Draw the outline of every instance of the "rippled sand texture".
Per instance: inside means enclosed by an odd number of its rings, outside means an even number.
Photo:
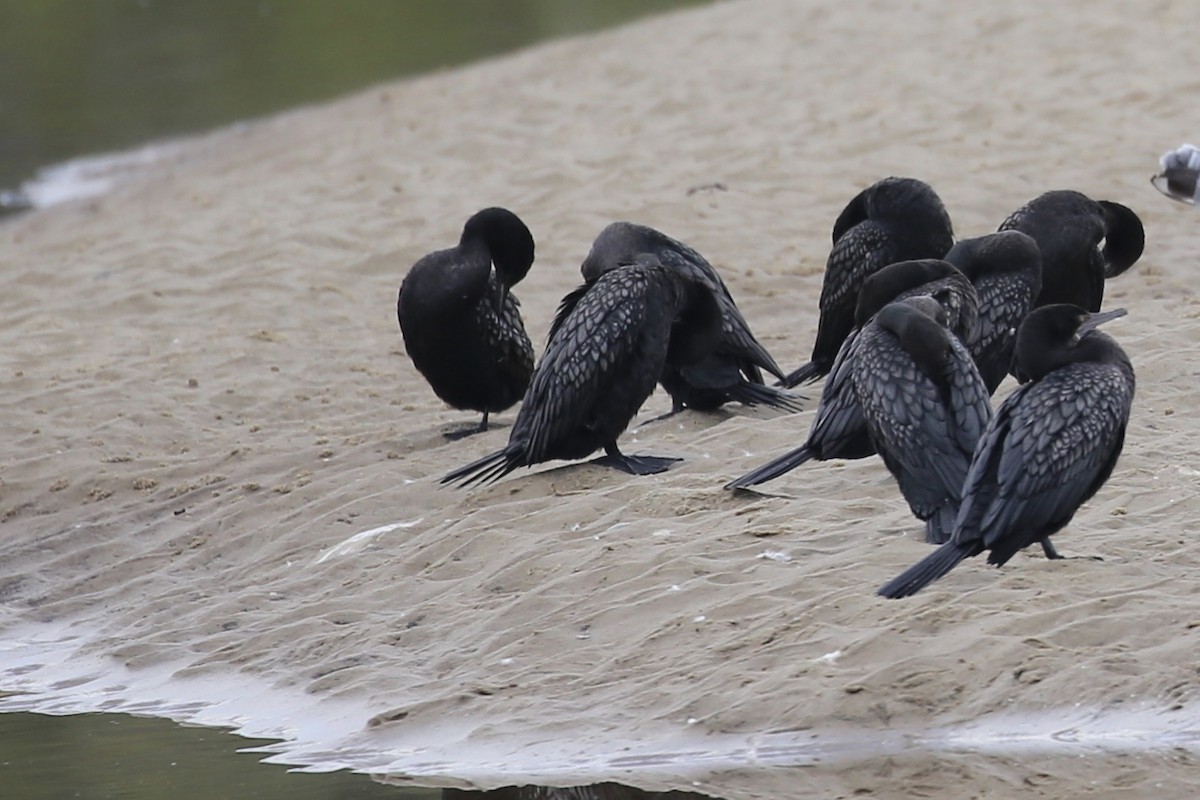
[[[112,195],[7,221],[0,228],[0,358],[7,410],[0,418],[0,624],[53,621],[74,631],[84,652],[137,670],[168,665],[186,675],[228,674],[369,708],[353,725],[364,748],[430,747],[430,760],[495,748],[516,773],[549,767],[527,743],[619,754],[622,742],[835,729],[866,735],[970,721],[989,712],[1188,704],[1195,696],[1200,628],[1197,477],[1200,309],[1195,286],[1200,215],[1161,197],[1147,182],[1161,152],[1197,136],[1194,9],[1185,2],[843,3],[737,0],[418,79],[197,139]],[[517,292],[539,349],[559,298],[574,286],[593,235],[614,218],[648,223],[695,246],[717,266],[757,335],[787,368],[806,360],[816,329],[817,299],[833,218],[860,188],[891,173],[927,179],[945,199],[959,237],[989,233],[1012,210],[1046,189],[1072,188],[1132,206],[1144,219],[1148,243],[1140,264],[1108,285],[1107,303],[1131,312],[1108,329],[1132,355],[1140,385],[1124,454],[1110,482],[1055,541],[1064,554],[1104,557],[1048,563],[1034,552],[997,571],[973,560],[908,602],[879,600],[873,590],[928,550],[890,477],[877,460],[810,465],[766,486],[766,497],[728,493],[720,485],[801,440],[813,416],[743,411],[683,415],[625,436],[625,449],[686,458],[668,474],[638,479],[584,464],[542,466],[468,492],[439,486],[436,477],[504,444],[514,411],[491,433],[451,444],[440,431],[475,415],[444,408],[405,358],[395,317],[395,288],[419,255],[453,243],[466,216],[491,203],[513,208],[538,238],[538,262]],[[810,773],[810,795],[920,790],[928,796],[1105,794],[1131,775],[1166,777],[1169,797],[1200,794],[1194,755],[1184,751],[1147,770],[1128,761],[1035,770],[1016,757],[1001,768],[923,769],[879,755],[871,769]],[[744,797],[754,779],[744,774],[707,790]],[[670,408],[661,391],[642,410],[645,419]]]

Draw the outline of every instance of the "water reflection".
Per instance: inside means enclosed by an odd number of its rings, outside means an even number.
[[[330,97],[386,79],[462,63],[514,49],[547,38],[606,27],[643,15],[706,0],[273,0],[208,0],[199,3],[156,0],[0,0],[0,188],[15,187],[38,167],[88,153],[121,149],[177,133],[199,130]]]

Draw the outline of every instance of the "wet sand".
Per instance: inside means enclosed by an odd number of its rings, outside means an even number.
[[[48,703],[100,703],[245,725],[249,733],[331,731],[307,751],[379,771],[420,773],[424,764],[487,787],[547,775],[564,781],[632,753],[740,752],[766,735],[791,742],[848,732],[868,743],[1012,713],[1042,718],[1137,709],[1153,718],[1194,707],[1200,623],[1196,529],[1198,317],[1194,264],[1200,217],[1149,186],[1159,153],[1195,137],[1192,14],[1186,3],[1089,2],[944,5],[736,0],[401,83],[188,141],[109,194],[0,223],[0,362],[8,399],[0,464],[0,688],[44,692]],[[1124,454],[1110,482],[1055,540],[1063,554],[1104,557],[1049,563],[1031,552],[999,571],[971,561],[914,599],[889,603],[873,590],[928,550],[890,477],[877,460],[811,465],[746,496],[719,487],[803,438],[813,413],[689,413],[624,436],[625,449],[685,458],[666,475],[637,479],[585,464],[549,464],[468,492],[439,486],[437,477],[504,444],[514,411],[487,435],[448,443],[441,430],[474,417],[442,406],[406,358],[395,319],[395,288],[420,254],[453,244],[467,215],[492,203],[513,208],[534,230],[539,260],[517,292],[539,351],[558,300],[574,286],[593,235],[614,218],[650,224],[695,246],[717,266],[757,335],[786,368],[805,361],[815,333],[819,287],[833,219],[857,190],[891,173],[924,178],[943,196],[960,238],[990,232],[1013,209],[1047,189],[1072,188],[1131,206],[1146,223],[1146,254],[1105,296],[1131,313],[1108,329],[1129,351],[1140,381]],[[1196,796],[1195,751],[1166,737],[1154,758],[950,755],[912,759],[883,752],[803,774],[811,796],[1114,796],[1158,780],[1157,797]],[[731,798],[778,794],[788,785],[745,759],[703,783],[702,791]],[[686,758],[679,769],[590,776],[694,789]],[[642,409],[643,420],[670,408],[661,391]]]

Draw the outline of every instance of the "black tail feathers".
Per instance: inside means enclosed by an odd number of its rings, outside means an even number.
[[[806,445],[786,454],[726,484],[724,488],[731,489],[745,488],[763,483],[786,473],[815,457],[813,451]]]
[[[746,381],[741,381],[729,390],[730,398],[747,406],[763,405],[789,412],[799,412],[804,410],[802,401],[808,399],[803,396],[790,393],[779,388]]]
[[[509,444],[509,445],[478,460],[452,471],[441,478],[440,483],[445,484],[452,483],[464,488],[475,484],[482,485],[494,482],[521,466],[526,466],[524,456],[524,448],[519,445]]]
[[[879,589],[878,594],[884,597],[895,599],[913,595],[929,584],[949,573],[958,564],[977,552],[971,545],[963,545],[952,541],[946,543]]]
[[[803,383],[810,383],[819,379],[828,373],[830,368],[828,365],[817,362],[809,362],[793,371],[784,377],[780,383],[786,388],[793,388]]]

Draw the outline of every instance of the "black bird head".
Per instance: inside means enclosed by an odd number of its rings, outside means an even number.
[[[903,305],[913,309],[937,323],[942,328],[948,328],[951,319],[951,315],[942,303],[934,297],[929,295],[916,295],[918,296],[907,297],[897,302]]]
[[[973,282],[986,275],[1006,273],[1018,273],[1037,278],[1032,292],[1035,298],[1040,288],[1042,256],[1036,241],[1032,237],[1021,231],[1011,229],[958,241],[945,256],[945,260],[959,269]]]
[[[498,279],[497,293],[493,301],[498,313],[509,289],[521,281],[528,272],[534,260],[535,243],[528,228],[512,211],[499,207],[490,207],[477,212],[465,224],[460,241],[461,246],[481,243],[487,248]]]
[[[620,221],[609,224],[598,234],[580,268],[585,281],[591,283],[607,272],[622,266],[634,263],[644,254],[658,254],[665,248],[670,248],[676,242],[653,228],[633,223]]]
[[[895,335],[920,369],[927,375],[936,378],[941,375],[952,354],[949,331],[945,327],[949,317],[947,310],[931,296],[916,296],[888,304],[876,315],[876,324]]]
[[[971,341],[976,334],[978,322],[978,296],[972,284],[954,265],[939,259],[920,259],[897,262],[887,266],[867,278],[860,289],[855,314],[855,324],[860,327],[886,305],[898,299],[919,294],[931,296],[943,306],[949,315],[948,326],[964,343]]]
[[[1103,212],[1105,224],[1105,238],[1102,253],[1104,260],[1104,270],[1105,278],[1112,278],[1124,272],[1139,259],[1144,249],[1145,240],[1144,227],[1138,215],[1127,207],[1116,202],[1101,200],[1097,201]]]
[[[1126,309],[1120,308],[1104,312],[1091,312],[1071,304],[1055,304],[1035,309],[1024,319],[1017,333],[1016,356],[1019,373],[1023,380],[1040,380],[1054,370],[1071,363],[1106,360],[1117,345],[1111,339],[1095,329],[1103,323],[1126,315]]]
[[[1043,256],[1043,287],[1036,304],[1041,305],[1068,302],[1098,311],[1102,303],[1104,281],[1125,271],[1141,257],[1145,241],[1144,228],[1136,213],[1119,203],[1095,200],[1076,190],[1052,190],[1043,193],[1015,211],[1001,223],[999,230],[1017,229],[1029,234],[1037,241]]]
[[[908,258],[906,244],[910,241],[919,240],[930,243],[923,249],[931,248],[940,251],[939,256],[947,251],[953,243],[953,232],[950,218],[941,199],[929,184],[917,179],[904,177],[890,177],[879,181],[863,190],[848,203],[835,222],[832,233],[832,240],[835,244],[851,228],[868,219],[893,226],[901,241],[901,257]]]
[[[581,272],[586,282],[592,283],[603,274],[622,265],[631,263],[643,254],[654,254],[664,265],[710,284],[711,288],[723,295],[731,305],[732,298],[719,275],[704,257],[691,247],[651,227],[624,221],[608,224],[597,236],[588,254],[581,265]]]

